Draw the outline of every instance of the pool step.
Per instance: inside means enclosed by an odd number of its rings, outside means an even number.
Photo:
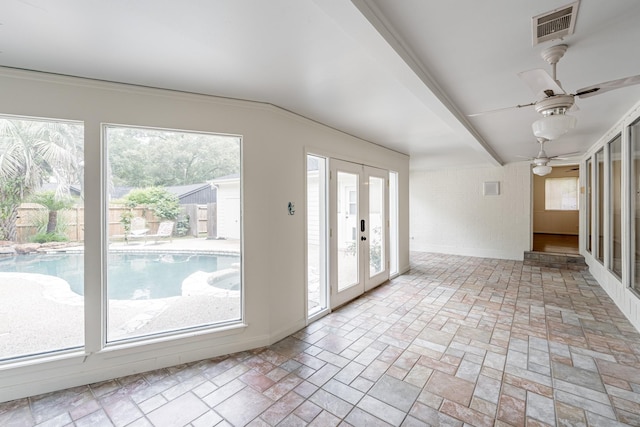
[[[584,257],[582,255],[574,254],[561,254],[541,252],[527,251],[524,254],[524,265],[565,269],[580,271],[585,270],[589,268],[585,261]]]

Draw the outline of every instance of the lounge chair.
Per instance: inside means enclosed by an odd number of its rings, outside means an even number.
[[[129,233],[127,239],[145,238],[146,241],[146,236],[149,230],[146,226],[146,220],[142,217],[134,217],[131,221],[131,225]]]
[[[149,230],[146,225],[146,220],[142,217],[133,217],[131,220],[130,229],[124,234],[117,234],[110,236],[110,244],[112,239],[122,239],[128,244],[131,239],[140,238],[144,238]]]
[[[155,242],[153,243],[157,243],[159,238],[169,238],[170,241],[172,241],[172,236],[174,224],[174,221],[164,221],[159,224],[158,231],[154,234],[144,234],[145,240],[145,245],[148,238],[154,238]]]

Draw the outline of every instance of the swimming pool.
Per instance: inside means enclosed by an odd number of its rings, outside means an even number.
[[[123,300],[164,298],[182,295],[182,282],[197,271],[211,273],[226,271],[225,280],[219,283],[222,288],[236,291],[240,286],[239,255],[172,253],[127,253],[110,252],[108,256],[107,291],[109,299]],[[35,273],[59,277],[69,283],[71,290],[82,296],[84,291],[84,255],[80,253],[60,253],[56,254],[36,254],[20,255],[8,258],[0,258],[0,272]]]

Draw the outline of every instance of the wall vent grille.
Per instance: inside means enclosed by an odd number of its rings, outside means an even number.
[[[532,18],[532,24],[533,46],[547,41],[561,39],[569,35],[573,34],[574,31],[579,1],[570,4],[543,14],[536,16]]]

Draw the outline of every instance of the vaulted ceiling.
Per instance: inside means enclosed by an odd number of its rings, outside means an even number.
[[[532,46],[531,17],[569,4],[571,0],[508,1],[502,0],[459,0],[455,1],[393,0],[200,0],[180,1],[136,0],[5,0],[0,3],[0,66],[10,67],[270,103],[361,138],[410,155],[412,169],[425,169],[495,165],[523,160],[520,156],[534,156],[539,149],[530,127],[539,116],[532,107],[470,117],[472,113],[529,103],[536,99],[516,73],[536,68],[551,69],[540,57],[542,49],[561,42],[570,46],[557,68],[558,78],[569,93],[592,84],[640,74],[640,3],[636,0],[581,0],[574,34],[563,40]],[[576,101],[578,125],[572,132],[546,145],[548,155],[586,150],[640,100],[640,84]]]

